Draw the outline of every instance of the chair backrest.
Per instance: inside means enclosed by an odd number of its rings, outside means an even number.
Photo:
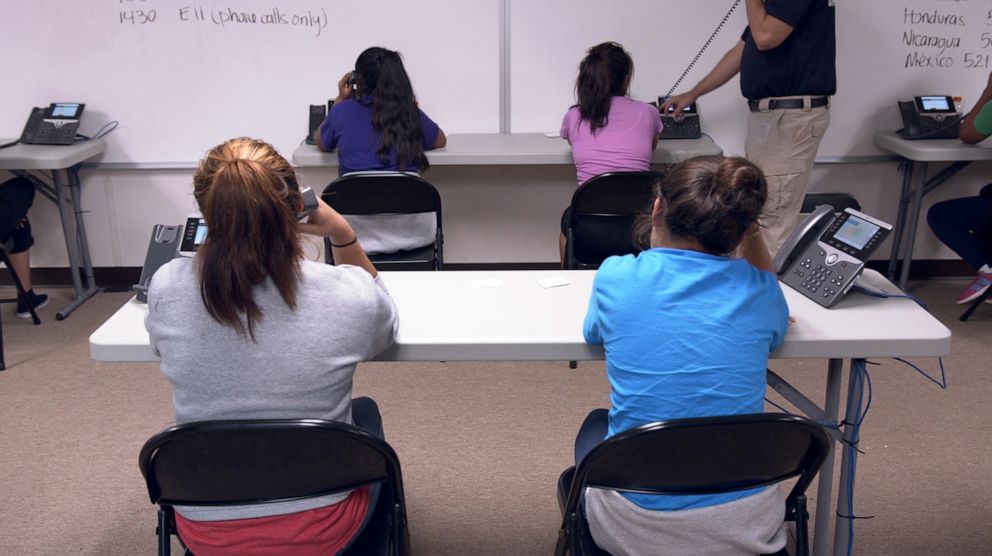
[[[578,188],[572,198],[566,236],[566,268],[596,268],[607,256],[634,253],[638,251],[633,241],[633,226],[637,215],[649,209],[653,195],[653,186],[662,176],[661,172],[651,171],[636,172],[612,172],[593,177]]]
[[[811,214],[816,207],[824,204],[833,206],[837,212],[843,212],[846,208],[850,208],[860,211],[861,207],[860,203],[851,195],[846,193],[807,193],[804,198],[801,210],[801,214]]]
[[[628,492],[662,494],[706,494],[740,490],[772,484],[795,477],[800,478],[789,497],[803,493],[830,452],[830,438],[820,425],[801,417],[782,414],[752,414],[664,421],[647,424],[624,432],[606,440],[589,452],[576,471],[569,496],[569,512],[573,509],[585,487],[598,487]]]
[[[344,215],[404,214],[436,212],[438,228],[441,228],[441,202],[439,194],[434,186],[416,174],[397,172],[357,172],[344,175],[331,182],[322,192],[322,199],[335,210]]]
[[[391,490],[397,504],[404,504],[400,466],[396,454],[386,442],[357,427],[345,423],[308,419],[258,420],[204,421],[175,426],[160,432],[146,442],[139,455],[139,465],[153,503],[168,505],[196,505],[200,506],[246,504],[292,500],[335,493],[379,482]]]

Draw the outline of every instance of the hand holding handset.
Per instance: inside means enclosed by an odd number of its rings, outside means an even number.
[[[71,145],[76,137],[85,104],[79,103],[53,103],[47,108],[33,108],[20,138],[20,143],[47,145]]]
[[[963,116],[958,113],[953,97],[944,95],[930,95],[928,96],[917,96],[911,101],[898,101],[901,119],[904,127],[896,131],[902,138],[911,140],[926,139],[957,139],[960,131],[960,126]]]
[[[891,225],[850,208],[837,215],[831,205],[820,205],[792,233],[775,256],[774,264],[779,280],[824,307],[831,307],[847,293],[863,270],[868,258],[891,231]]]

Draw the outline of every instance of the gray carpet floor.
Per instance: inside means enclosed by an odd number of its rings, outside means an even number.
[[[555,478],[571,462],[573,436],[589,409],[608,405],[608,388],[601,363],[582,363],[573,371],[563,362],[499,363],[378,363],[362,365],[356,375],[355,395],[370,395],[380,403],[387,437],[402,461],[415,554],[442,555],[485,554],[551,554],[560,520],[554,494]],[[55,310],[70,298],[70,289],[47,289],[55,301],[43,310],[41,327],[14,318],[11,305],[1,306],[7,370],[0,373],[0,554],[155,554],[155,509],[150,503],[136,463],[142,442],[172,422],[170,387],[154,364],[102,364],[89,359],[87,336],[130,296],[120,293],[100,294],[64,321],[55,321]],[[930,281],[911,288],[953,332],[953,353],[945,359],[950,387],[942,390],[903,364],[887,359],[870,368],[875,397],[862,430],[855,513],[868,518],[857,521],[854,554],[932,555],[992,554],[992,383],[986,375],[992,350],[992,306],[981,307],[969,323],[956,321],[961,309],[952,303],[964,281]],[[816,400],[822,401],[825,361],[774,361],[772,367]],[[922,359],[915,362],[936,374],[937,360]]]

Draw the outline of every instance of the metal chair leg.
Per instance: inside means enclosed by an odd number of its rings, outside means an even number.
[[[981,296],[972,302],[968,308],[959,318],[960,321],[967,321],[968,319],[975,310],[992,295],[992,287],[986,289]]]

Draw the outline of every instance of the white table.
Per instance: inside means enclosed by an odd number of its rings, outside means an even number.
[[[903,177],[898,218],[895,228],[888,272],[889,279],[894,281],[896,265],[903,237],[904,228],[908,222],[909,230],[903,256],[899,284],[903,290],[907,284],[916,234],[922,207],[922,198],[931,192],[973,161],[992,161],[992,149],[963,143],[957,139],[906,140],[894,132],[876,132],[873,138],[873,144],[880,149],[894,153],[903,159],[902,168]],[[950,165],[928,178],[927,174],[929,162],[950,162]],[[915,172],[918,177],[917,187],[911,192],[912,177]]]
[[[393,346],[376,359],[383,361],[532,360],[602,360],[602,348],[584,343],[582,327],[595,271],[447,271],[443,272],[385,272],[381,274],[401,314],[399,333]],[[838,425],[843,360],[873,357],[938,357],[950,352],[950,331],[922,308],[906,299],[878,299],[854,293],[827,310],[786,286],[782,288],[796,322],[791,325],[782,346],[770,356],[779,359],[804,358],[828,358],[826,400],[822,409],[772,372],[768,374],[769,385],[813,419],[834,426]],[[99,361],[155,361],[143,323],[148,307],[132,299],[90,336],[91,356]],[[821,470],[813,554],[825,555],[831,512],[833,461],[829,457]],[[869,287],[892,292],[897,289],[877,272],[867,270],[862,282]],[[846,522],[837,521],[834,554],[843,554],[848,541]],[[571,283],[565,287],[543,289],[535,280],[552,276],[565,276]],[[848,456],[856,456],[846,442],[839,485],[853,481],[853,470],[848,468]],[[845,420],[851,421],[859,407],[849,391]],[[846,508],[848,492],[840,488],[837,508]],[[500,289],[481,287],[480,280],[500,280]],[[841,434],[834,430],[834,439],[841,440]]]
[[[16,175],[31,180],[39,192],[57,205],[59,212],[68,254],[70,271],[76,296],[71,303],[57,313],[56,320],[62,320],[83,303],[101,290],[96,286],[84,223],[81,201],[81,188],[78,174],[79,166],[85,161],[100,155],[106,150],[104,139],[91,139],[64,146],[33,145],[19,144],[0,150],[0,169],[8,170]],[[0,139],[0,144],[8,143],[11,139]],[[85,287],[80,275],[81,270],[85,281]],[[66,179],[64,183],[61,176],[64,172]],[[67,188],[69,199],[64,196]]]
[[[475,134],[453,134],[447,137],[446,147],[425,152],[431,165],[566,165],[573,164],[570,145],[559,137],[548,137],[540,133],[520,134],[479,133]],[[677,163],[699,155],[721,155],[722,151],[708,135],[698,139],[660,140],[653,154],[652,163],[657,164]],[[314,145],[301,144],[292,154],[293,164],[299,167],[338,167],[337,152],[323,153]]]

